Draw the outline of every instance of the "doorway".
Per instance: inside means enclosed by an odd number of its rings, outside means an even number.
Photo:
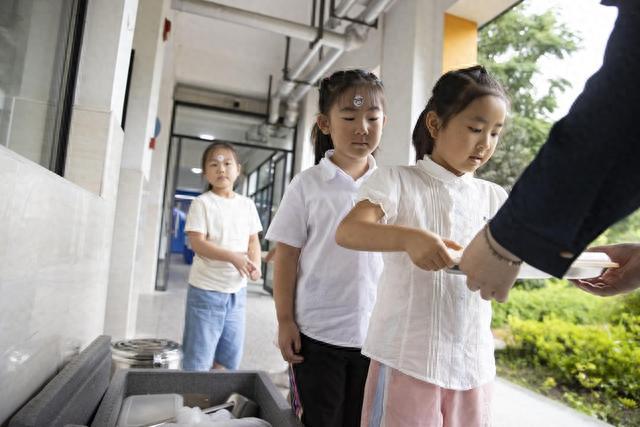
[[[260,234],[261,247],[264,255],[270,250],[270,243],[263,238],[284,193],[284,189],[292,177],[295,147],[295,129],[278,126],[266,125],[266,115],[235,111],[210,106],[176,101],[173,111],[171,134],[167,162],[162,225],[160,233],[160,247],[158,257],[158,271],[155,290],[166,290],[172,277],[178,276],[184,277],[194,257],[183,230],[191,201],[205,190],[206,181],[202,178],[201,161],[202,154],[208,145],[215,141],[229,143],[237,150],[242,168],[241,174],[235,185],[236,192],[254,200],[264,230]],[[263,262],[262,287],[272,294],[273,268]]]

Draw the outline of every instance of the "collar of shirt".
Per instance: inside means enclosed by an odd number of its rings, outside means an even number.
[[[422,160],[419,160],[416,165],[422,170],[431,176],[443,182],[470,182],[473,178],[473,173],[466,173],[460,176],[458,176],[448,170],[442,166],[436,163],[427,155],[425,155]]]
[[[362,176],[356,180],[354,180],[345,172],[329,159],[334,153],[335,150],[331,149],[325,153],[325,157],[321,160],[319,164],[321,167],[323,180],[328,181],[334,178],[336,174],[340,173],[351,179],[355,184],[359,184],[369,176],[376,169],[377,165],[375,160],[372,155],[368,155],[367,161],[368,163],[368,169],[366,173]]]

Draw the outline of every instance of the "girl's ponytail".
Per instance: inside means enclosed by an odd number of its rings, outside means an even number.
[[[334,148],[334,146],[330,135],[324,134],[320,129],[317,123],[313,126],[311,138],[314,145],[314,158],[315,156],[314,164],[318,164],[325,155],[327,151]]]
[[[426,117],[428,113],[432,108],[431,106],[432,102],[430,101],[420,115],[416,122],[412,135],[412,141],[416,154],[416,160],[420,160],[424,158],[425,155],[429,155],[432,153],[435,142],[426,126]]]

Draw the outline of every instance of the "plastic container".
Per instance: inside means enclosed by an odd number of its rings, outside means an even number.
[[[259,407],[258,417],[270,423],[275,427],[303,427],[293,413],[290,406],[281,393],[270,380],[265,373],[256,371],[229,371],[187,372],[171,370],[151,369],[124,369],[116,372],[99,407],[91,427],[112,427],[116,426],[120,410],[125,398],[132,395],[173,393],[185,395],[194,393],[208,395],[210,404],[214,405],[225,402],[232,393],[238,393],[254,401]]]
[[[163,420],[175,417],[183,405],[183,397],[178,394],[172,393],[170,394],[153,394],[135,395],[127,397],[123,402],[118,419],[117,427],[137,427],[155,421]]]

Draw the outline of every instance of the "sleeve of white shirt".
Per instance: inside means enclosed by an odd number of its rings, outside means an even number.
[[[508,193],[504,189],[504,188],[495,183],[491,183],[491,187],[493,194],[493,198],[496,202],[492,207],[492,211],[491,216],[495,215],[496,213],[505,202],[508,197]]]
[[[207,235],[207,225],[205,207],[204,202],[198,198],[194,198],[191,202],[185,225],[185,232],[192,231],[198,232]]]
[[[387,167],[380,167],[363,183],[358,192],[357,201],[367,200],[374,204],[379,205],[384,213],[383,221],[388,222],[394,219],[397,214],[400,186],[399,179],[397,172],[393,168]]]
[[[265,238],[271,241],[280,242],[298,248],[302,248],[307,240],[307,212],[302,189],[302,184],[298,174],[291,182],[287,188],[278,208],[277,212],[270,225]]]
[[[250,218],[250,234],[253,235],[259,233],[263,229],[257,209],[255,204],[252,199],[247,199],[249,200]]]

